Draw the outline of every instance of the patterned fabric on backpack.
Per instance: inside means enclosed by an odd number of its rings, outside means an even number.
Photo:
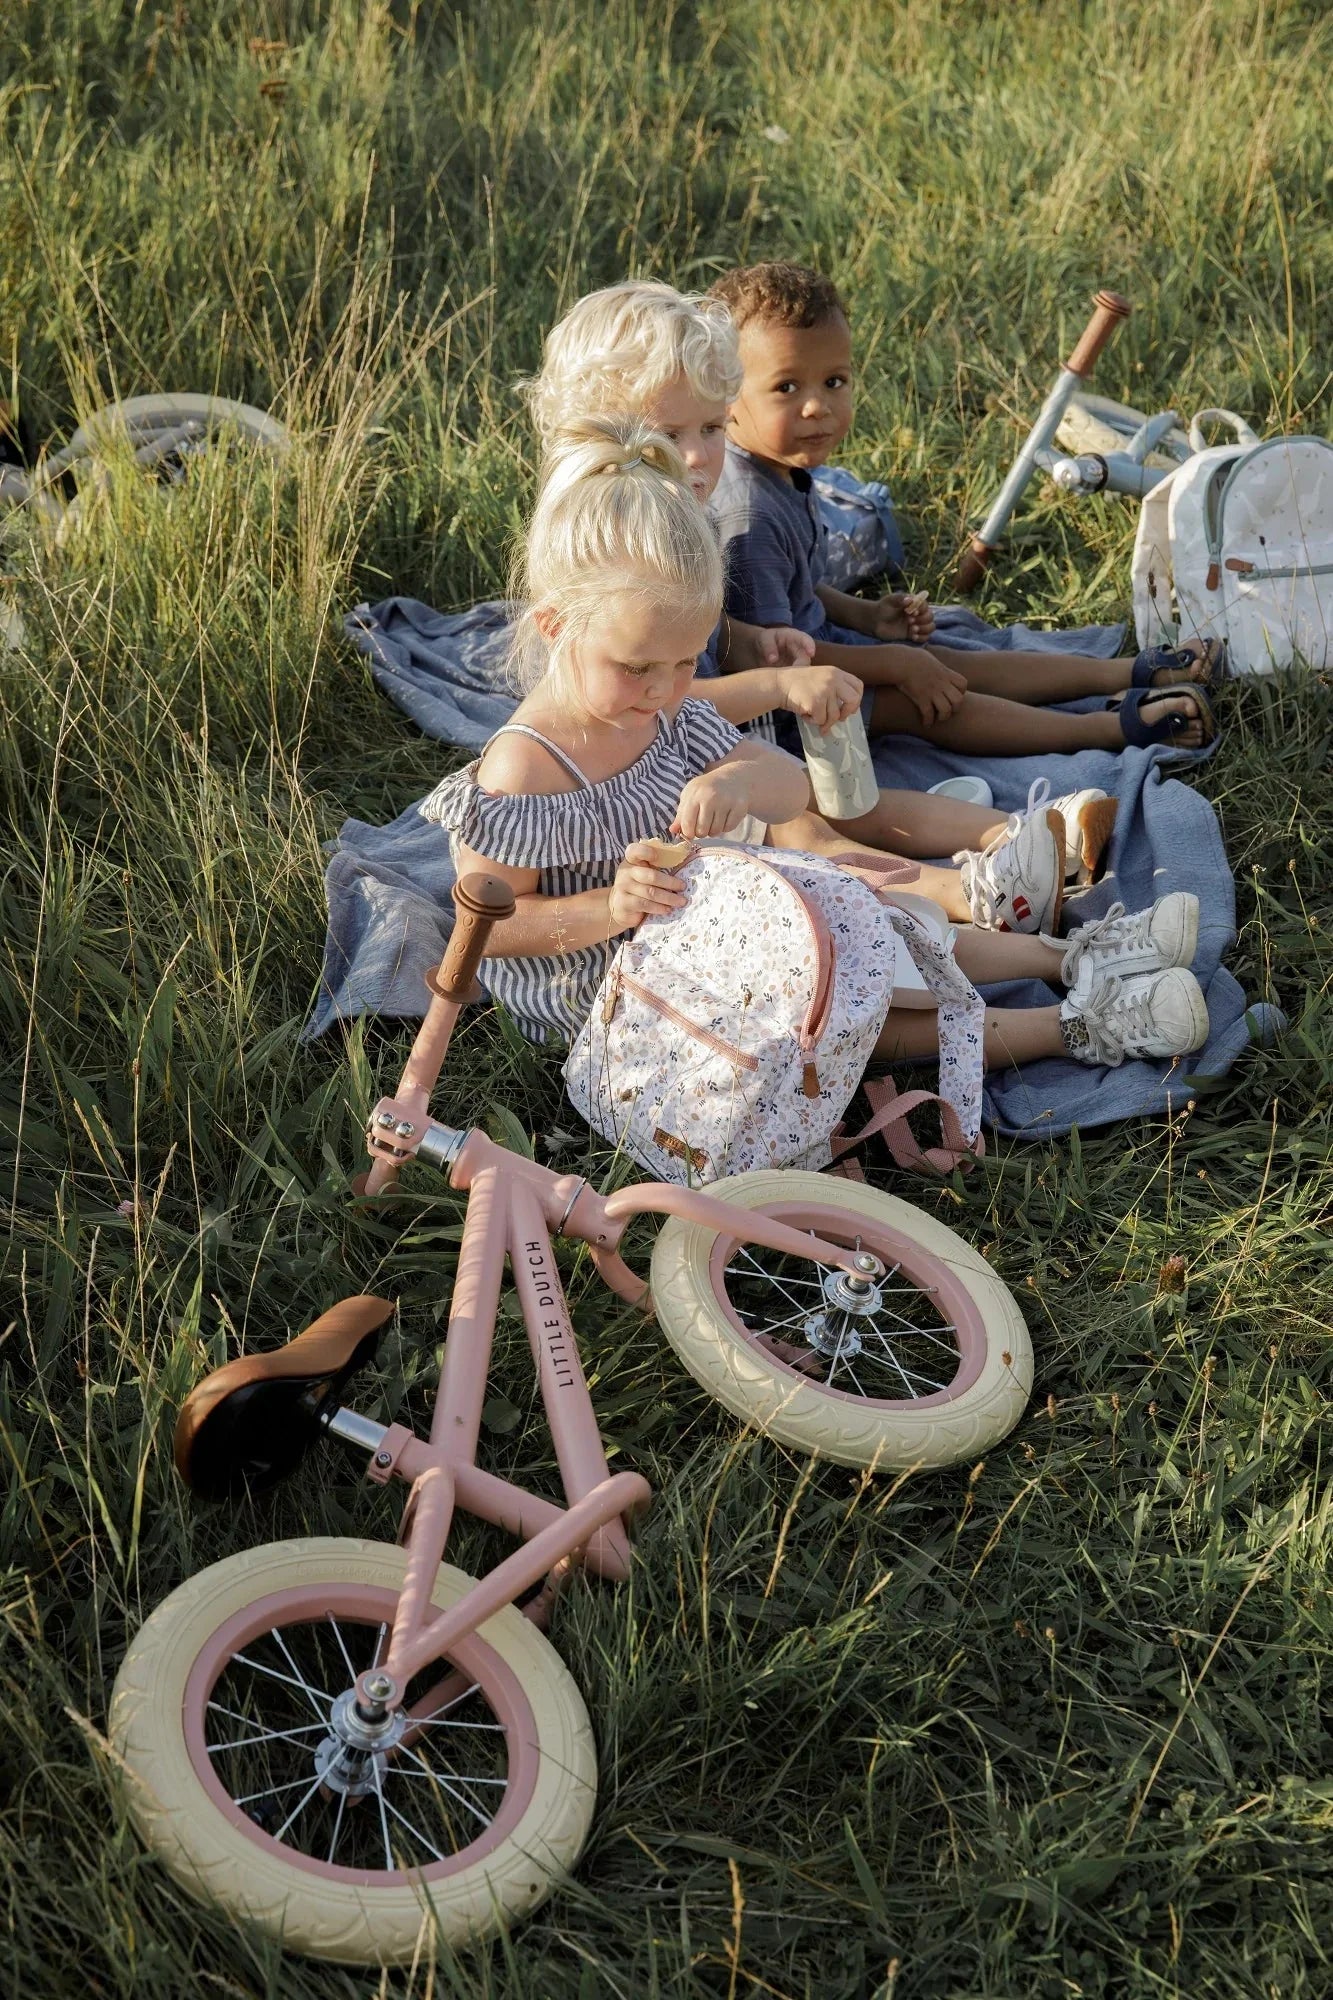
[[[948,1147],[924,1156],[902,1129],[894,1154],[906,1164],[942,1167],[979,1152],[983,1004],[946,949],[919,918],[883,899],[867,879],[828,860],[803,854],[702,844],[680,872],[690,896],[681,910],[645,920],[619,948],[564,1069],[569,1096],[589,1123],[661,1178],[702,1184],[758,1166],[823,1168],[849,1141],[839,1141],[840,1123],[884,1024],[893,989],[896,937],[902,937],[923,978],[939,1000],[940,1077]],[[901,1107],[872,1121],[872,1130],[901,1115]]]

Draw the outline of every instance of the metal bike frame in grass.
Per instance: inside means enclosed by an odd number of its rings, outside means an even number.
[[[400,1538],[408,1552],[406,1575],[384,1658],[357,1677],[357,1700],[365,1714],[381,1716],[398,1705],[411,1678],[552,1572],[562,1577],[575,1554],[601,1575],[618,1580],[628,1573],[630,1551],[623,1516],[647,1503],[652,1489],[637,1473],[612,1474],[607,1465],[553,1250],[552,1234],[589,1245],[594,1264],[612,1291],[635,1303],[647,1292],[617,1253],[625,1228],[640,1214],[673,1215],[715,1230],[727,1241],[756,1244],[839,1268],[863,1286],[868,1258],[768,1217],[672,1184],[640,1183],[603,1198],[580,1177],[559,1174],[500,1146],[478,1131],[458,1131],[430,1119],[427,1106],[491,926],[513,906],[504,885],[473,877],[456,891],[460,920],[395,1096],[377,1103],[366,1134],[374,1161],[364,1191],[378,1195],[414,1155],[447,1170],[451,1186],[469,1194],[437,1399],[428,1441],[399,1425],[384,1429],[349,1411],[336,1411],[327,1425],[333,1433],[371,1450],[370,1478],[405,1480],[411,1490]],[[476,1458],[494,1328],[507,1258],[518,1294],[567,1502],[563,1508],[477,1466]],[[456,1506],[523,1538],[522,1544],[446,1613],[432,1615],[429,1602]]]

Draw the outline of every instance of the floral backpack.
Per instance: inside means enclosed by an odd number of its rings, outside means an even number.
[[[690,897],[680,910],[645,920],[617,951],[563,1070],[570,1099],[591,1125],[661,1179],[702,1184],[760,1166],[822,1168],[847,1147],[882,1129],[900,1165],[943,1171],[979,1155],[983,1004],[928,924],[876,891],[876,878],[800,853],[700,844],[680,872]],[[865,1130],[845,1138],[840,1124],[883,1026],[892,995],[898,936],[940,1008],[940,1093],[887,1091]],[[922,1150],[904,1124],[907,1111],[926,1100],[939,1104],[945,1145]]]

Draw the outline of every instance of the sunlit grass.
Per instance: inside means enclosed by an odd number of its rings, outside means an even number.
[[[824,263],[851,300],[864,381],[848,463],[893,485],[918,581],[938,591],[1102,282],[1136,301],[1096,385],[1148,409],[1228,403],[1263,428],[1329,432],[1329,24],[1318,5],[965,6],[948,0],[426,7],[333,0],[132,9],[112,0],[14,0],[0,18],[0,372],[37,445],[57,443],[113,394],[208,388],[274,409],[296,438],[287,462],[214,455],[173,490],[118,476],[69,530],[7,522],[0,569],[29,637],[0,660],[0,1118],[6,1227],[0,1360],[0,1962],[7,1991],[134,1996],[726,1996],[1320,2000],[1330,1987],[1330,1531],[1324,1463],[1330,1356],[1330,692],[1316,680],[1228,695],[1226,743],[1198,780],[1220,809],[1241,895],[1236,976],[1286,1009],[1292,1030],[1184,1116],[1044,1148],[1001,1144],[966,1187],[897,1186],[978,1241],[1025,1302],[1038,1356],[1032,1411],[982,1468],[888,1483],[812,1467],[739,1432],[684,1376],[657,1336],[571,1264],[571,1294],[608,1446],[659,1488],[631,1585],[572,1590],[554,1633],[593,1709],[603,1773],[598,1823],[576,1881],[503,1946],[383,1979],[291,1961],[179,1893],[116,1818],[99,1735],[127,1635],[184,1575],[251,1542],[305,1531],[394,1534],[392,1507],[333,1457],[263,1507],[213,1515],[189,1507],[169,1465],[175,1407],[200,1372],[246,1345],[271,1345],[346,1292],[378,1287],[403,1301],[364,1406],[420,1419],[447,1304],[460,1207],[421,1170],[405,1207],[368,1215],[347,1202],[360,1121],[407,1039],[374,1027],[300,1046],[323,938],[322,846],[347,814],[384,821],[423,791],[447,758],[378,697],[340,630],[348,606],[395,588],[447,607],[499,589],[532,472],[514,381],[535,363],[544,326],[583,289],[636,270],[699,285],[734,258],[787,253]],[[1033,492],[981,607],[1050,623],[1123,616],[1132,511]],[[506,1109],[529,1133],[569,1126],[556,1068],[482,1018],[467,1025],[440,1103],[456,1122]],[[542,1486],[555,1478],[510,1301],[498,1341],[493,1462]],[[464,1529],[456,1559],[484,1565],[496,1541]]]

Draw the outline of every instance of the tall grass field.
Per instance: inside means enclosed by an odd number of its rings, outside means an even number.
[[[25,2000],[693,2000],[1324,2000],[1333,1991],[1332,1160],[1333,694],[1314,674],[1225,692],[1220,753],[1188,776],[1218,808],[1239,889],[1235,974],[1291,1024],[1178,1116],[1040,1144],[994,1142],[982,1171],[940,1186],[868,1169],[979,1244],[1025,1305],[1038,1386],[1021,1426],[981,1464],[889,1481],[810,1464],[741,1429],[692,1384],[652,1326],[567,1261],[572,1305],[610,1459],[654,1483],[631,1584],[575,1583],[552,1629],[595,1719],[602,1789],[577,1877],[500,1942],[381,1975],[300,1961],[186,1896],[125,1822],[104,1733],[109,1689],[131,1634],[187,1575],[250,1544],[309,1532],[394,1538],[397,1508],[330,1447],[267,1504],[196,1508],[170,1466],[174,1413],[200,1374],[241,1350],[275,1346],[345,1293],[378,1289],[401,1303],[360,1407],[384,1420],[423,1420],[448,1303],[462,1208],[423,1167],[379,1210],[348,1200],[367,1106],[396,1076],[410,1032],[367,1024],[302,1046],[324,940],[323,847],[347,816],[385,823],[457,761],[382,700],[341,628],[353,604],[399,591],[447,608],[498,593],[533,484],[533,447],[513,384],[537,362],[543,330],[584,290],[635,272],[700,288],[732,261],[789,255],[827,268],[850,300],[863,382],[846,464],[893,487],[915,582],[938,595],[1102,283],[1135,300],[1094,386],[1146,409],[1231,405],[1260,430],[1329,434],[1333,405],[1333,16],[1314,0],[458,0],[8,0],[0,13],[0,389],[31,450],[54,445],[114,396],[209,390],[272,409],[296,438],[286,461],[215,452],[174,487],[120,469],[67,524],[5,518],[0,593],[27,636],[0,657],[0,1187],[7,1210],[0,1309],[0,1988]],[[998,622],[1077,623],[1126,616],[1133,505],[1033,490],[978,608]],[[464,1027],[437,1107],[575,1168],[586,1155],[551,1058],[479,1014]],[[554,1495],[558,1479],[510,1296],[482,1440],[490,1463]],[[506,1544],[464,1525],[450,1557],[475,1571]]]

